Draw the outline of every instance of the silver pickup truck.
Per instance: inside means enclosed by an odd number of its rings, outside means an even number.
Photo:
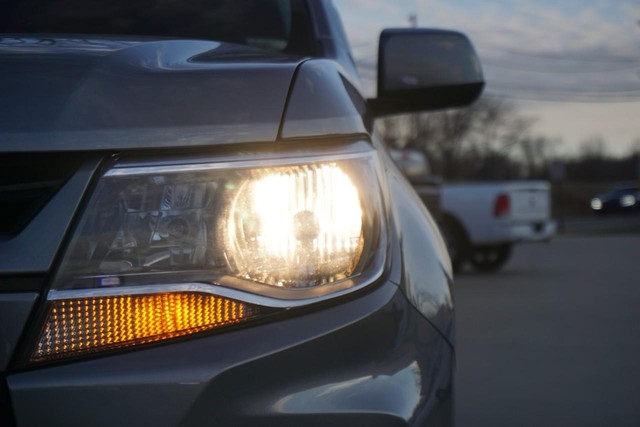
[[[536,242],[548,240],[555,234],[557,224],[551,219],[550,196],[550,188],[548,183],[543,181],[511,181],[502,182],[446,184],[441,187],[441,228],[447,242],[454,269],[460,269],[467,260],[478,271],[495,271],[504,265],[509,258],[514,244],[525,242]]]
[[[515,181],[447,184],[432,174],[427,158],[424,154],[416,150],[402,150],[392,149],[389,154],[407,177],[423,202],[437,220],[448,247],[454,270],[460,270],[468,261],[477,271],[495,271],[502,267],[509,259],[514,243],[535,242],[549,240],[556,233],[556,223],[551,219],[550,186],[546,181]]]

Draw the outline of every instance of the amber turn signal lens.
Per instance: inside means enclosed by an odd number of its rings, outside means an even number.
[[[259,308],[233,300],[209,294],[183,292],[142,295],[95,297],[51,301],[51,305],[44,328],[31,358],[33,362],[43,361],[97,352],[103,350],[126,347],[183,336],[241,322],[259,315]]]

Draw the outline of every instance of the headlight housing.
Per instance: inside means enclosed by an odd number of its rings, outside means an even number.
[[[248,320],[276,308],[287,308],[308,304],[352,291],[372,282],[382,274],[386,249],[385,218],[383,212],[375,152],[368,147],[356,152],[296,156],[274,159],[238,157],[215,162],[168,164],[122,164],[106,172],[97,185],[68,248],[49,294],[50,311],[32,359],[39,360],[84,350],[92,351],[173,337]],[[204,317],[188,322],[177,321],[209,307],[214,311],[226,304],[235,304],[232,314]],[[143,318],[159,323],[148,335],[122,332],[121,328],[132,331]],[[119,339],[98,339],[82,329],[97,327],[107,335],[117,334]],[[174,295],[170,300],[156,299],[160,295]],[[72,342],[65,335],[74,335]]]

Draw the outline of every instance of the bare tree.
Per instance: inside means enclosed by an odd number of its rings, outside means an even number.
[[[518,173],[513,164],[513,158],[519,143],[527,134],[532,122],[529,118],[518,115],[512,105],[498,100],[485,98],[468,108],[420,115],[415,122],[414,130],[410,133],[408,147],[424,151],[430,159],[435,170],[447,179],[453,180],[464,179],[484,179],[509,178]]]
[[[610,156],[606,149],[606,144],[604,138],[600,135],[593,135],[586,139],[580,143],[578,158],[580,159],[587,160],[606,159]]]
[[[518,159],[522,167],[522,173],[524,177],[531,178],[546,178],[548,174],[548,168],[551,161],[558,159],[557,148],[561,145],[561,141],[557,139],[553,139],[542,135],[529,135],[519,139],[518,146],[519,155]]]
[[[385,141],[392,147],[409,148],[423,151],[428,157],[434,172],[449,180],[479,180],[525,178],[546,178],[548,162],[557,158],[557,148],[562,142],[545,136],[533,134],[531,130],[534,120],[530,117],[520,114],[512,104],[504,101],[490,98],[483,98],[468,108],[410,116],[404,116],[388,118],[383,121]]]

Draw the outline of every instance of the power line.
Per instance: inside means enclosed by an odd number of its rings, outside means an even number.
[[[622,71],[636,70],[640,67],[640,63],[631,65],[620,66],[611,68],[595,70],[590,70],[583,67],[579,69],[561,70],[556,70],[545,67],[544,69],[527,66],[518,67],[511,64],[500,63],[485,59],[481,61],[483,68],[498,68],[511,71],[520,72],[551,74],[591,74],[606,73]]]
[[[599,58],[577,57],[571,57],[569,53],[558,54],[548,53],[541,53],[525,52],[503,47],[499,47],[484,44],[480,45],[476,45],[476,49],[480,52],[484,51],[522,57],[565,62],[590,63],[609,64],[640,64],[640,61],[634,58]]]
[[[595,74],[616,72],[625,71],[640,70],[640,61],[633,63],[612,63],[609,68],[596,70],[592,69],[586,69],[582,63],[579,68],[573,69],[554,69],[548,66],[544,67],[541,65],[527,65],[517,66],[504,60],[503,62],[484,59],[481,58],[481,63],[483,67],[490,68],[498,68],[510,71],[519,72],[550,74]],[[369,56],[357,58],[356,61],[357,65],[366,68],[376,68],[375,61],[378,55],[369,55]],[[616,67],[615,64],[621,64]]]
[[[636,103],[640,102],[640,92],[624,93],[613,93],[609,92],[595,93],[563,92],[546,91],[544,90],[540,91],[528,90],[517,91],[494,89],[492,88],[485,91],[483,95],[492,98],[510,99],[515,100],[536,101],[570,103]]]

